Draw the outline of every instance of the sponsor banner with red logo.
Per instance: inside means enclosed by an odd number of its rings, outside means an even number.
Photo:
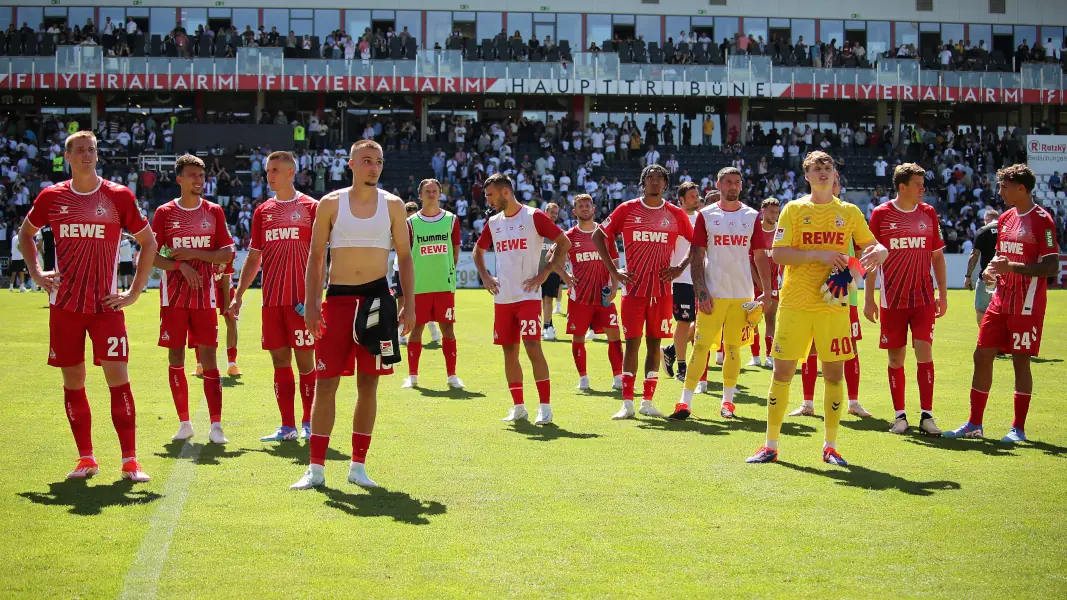
[[[1052,175],[1055,171],[1062,175],[1067,173],[1067,136],[1055,135],[1027,135],[1027,164],[1036,175]]]
[[[948,87],[862,84],[795,84],[739,81],[727,82],[637,81],[602,79],[517,79],[450,77],[296,75],[122,74],[0,73],[0,89],[35,89],[185,91],[203,90],[220,91],[355,92],[401,93],[538,95],[586,95],[713,98],[718,97],[741,97],[849,100],[885,100],[1006,104],[1064,104],[1064,91],[1044,89]]]

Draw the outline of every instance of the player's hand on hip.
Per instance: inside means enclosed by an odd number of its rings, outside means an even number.
[[[712,314],[714,306],[714,302],[709,293],[705,290],[701,290],[698,294],[698,307],[700,311],[706,314]]]
[[[186,263],[180,261],[179,266],[179,270],[189,284],[191,289],[200,289],[203,284],[202,276],[193,267]]]
[[[672,266],[660,270],[659,275],[661,281],[668,282],[672,281],[683,273],[683,268],[680,266]]]
[[[868,321],[872,323],[877,323],[880,316],[880,310],[878,304],[872,299],[866,299],[863,312]]]
[[[321,302],[310,301],[305,304],[305,310],[304,314],[305,326],[307,330],[316,341],[323,338],[324,322],[322,316],[322,312]]]
[[[47,272],[41,272],[31,278],[40,287],[50,293],[57,292],[60,286],[62,277],[59,271],[49,271]]]
[[[818,251],[817,257],[819,262],[831,267],[832,269],[843,270],[848,267],[848,256],[839,252],[831,251]]]
[[[944,316],[947,312],[948,308],[948,304],[947,295],[939,294],[937,301],[935,316],[936,318],[940,318]]]
[[[139,293],[131,289],[122,293],[110,294],[103,298],[103,303],[110,308],[114,310],[120,310],[131,305],[137,300]]]
[[[531,293],[539,289],[547,277],[546,272],[539,272],[538,274],[522,282],[522,287],[525,292]]]

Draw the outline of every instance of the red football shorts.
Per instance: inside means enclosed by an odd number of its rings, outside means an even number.
[[[539,340],[542,332],[542,303],[538,300],[527,300],[514,303],[504,304],[495,304],[494,335],[494,345],[507,345],[516,344],[523,340]]]
[[[672,294],[667,294],[657,297],[637,297],[623,294],[621,306],[623,337],[627,339],[645,336],[651,338],[665,339],[673,337],[672,320]]]
[[[414,295],[415,303],[416,324],[423,325],[432,322],[443,323],[454,323],[455,296],[454,292],[431,292]]]
[[[614,303],[607,306],[600,304],[586,304],[570,301],[568,305],[568,319],[566,333],[575,336],[584,336],[590,327],[596,333],[602,333],[607,329],[619,329],[619,324],[617,312]]]
[[[907,346],[908,332],[910,327],[913,343],[918,340],[932,344],[936,318],[936,306],[932,304],[909,308],[880,308],[880,331],[881,335],[879,348],[884,349],[901,348]]]
[[[231,286],[228,295],[225,292],[222,279],[215,280],[216,290],[216,297],[218,300],[218,310],[220,315],[225,315],[233,296],[234,291],[232,285]]]
[[[314,339],[306,328],[304,318],[296,312],[295,308],[291,306],[262,306],[262,334],[261,341],[262,349],[269,350],[284,348],[291,348],[295,350],[313,350],[315,345]]]
[[[862,340],[862,331],[860,325],[860,320],[858,307],[853,305],[854,306],[850,306],[850,311],[851,333],[853,340]]]
[[[83,363],[85,359],[85,337],[87,333],[92,341],[94,364],[98,364],[102,361],[128,362],[128,350],[129,346],[123,312],[114,312],[87,314],[64,310],[55,306],[50,306],[50,349],[47,364],[56,367],[69,367]]]
[[[1017,315],[997,313],[987,310],[980,325],[977,343],[978,348],[998,348],[1012,354],[1038,356],[1043,326],[1043,320],[1044,314]]]
[[[315,342],[315,353],[318,376],[322,378],[332,378],[342,376],[352,376],[357,372],[377,376],[393,374],[393,366],[382,363],[381,356],[372,354],[363,346],[354,341],[353,331],[356,312],[359,306],[367,298],[359,296],[330,296],[323,303],[323,313],[324,329],[323,337]]]
[[[190,347],[200,346],[211,347],[218,347],[218,318],[214,309],[209,308],[201,309],[193,309],[170,306],[163,306],[160,310],[160,333],[158,345],[167,348],[181,348],[187,341]]]

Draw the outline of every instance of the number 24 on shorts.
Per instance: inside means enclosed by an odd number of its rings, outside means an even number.
[[[836,355],[848,354],[852,352],[852,339],[849,337],[836,338],[831,341],[830,351]]]

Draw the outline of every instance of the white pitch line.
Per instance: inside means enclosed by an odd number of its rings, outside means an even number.
[[[163,500],[154,514],[134,560],[128,571],[121,591],[118,596],[119,600],[136,599],[152,599],[156,597],[159,580],[168,554],[170,544],[176,531],[191,484],[196,476],[196,462],[204,444],[194,444],[191,440],[187,440],[182,448],[176,464],[163,490]],[[199,409],[193,420],[199,422],[203,411]]]

